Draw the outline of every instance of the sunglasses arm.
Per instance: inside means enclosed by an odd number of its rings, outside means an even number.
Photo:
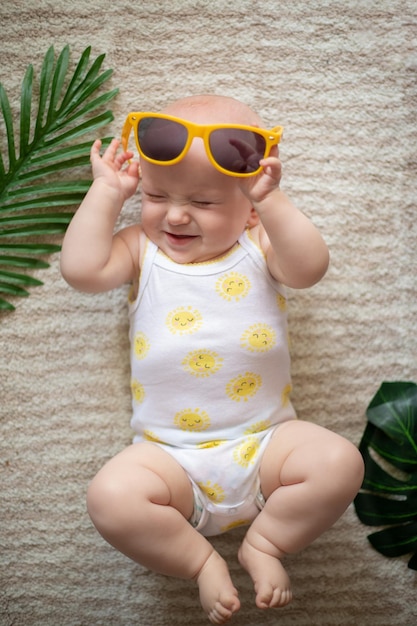
[[[277,143],[280,143],[282,137],[283,131],[284,130],[282,126],[277,126],[271,129],[271,133],[278,134]]]
[[[128,118],[126,120],[122,130],[121,137],[121,141],[124,151],[127,151],[129,138],[131,132],[132,126]]]

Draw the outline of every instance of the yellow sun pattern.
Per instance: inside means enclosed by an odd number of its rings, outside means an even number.
[[[184,334],[191,334],[199,330],[202,324],[202,317],[199,311],[190,307],[179,307],[168,313],[166,320],[166,324],[171,333],[183,335]]]
[[[247,330],[245,330],[241,337],[241,346],[252,352],[265,352],[271,350],[276,343],[276,334],[272,327],[263,323],[259,323],[250,326]]]
[[[197,484],[200,488],[206,495],[209,499],[211,501],[218,504],[222,502],[225,498],[225,494],[224,490],[221,486],[216,483],[212,483],[211,481],[207,481],[204,483],[198,482]]]
[[[246,439],[234,449],[233,456],[234,461],[244,468],[248,467],[254,463],[259,450],[259,442],[257,438],[253,436]]]
[[[229,301],[237,301],[244,297],[249,293],[251,286],[250,280],[245,276],[235,272],[230,272],[222,276],[216,281],[216,291],[220,296]]]
[[[145,391],[143,386],[140,382],[135,379],[131,379],[131,388],[132,396],[135,402],[139,404],[142,403],[145,397]]]
[[[156,434],[151,431],[147,429],[145,429],[143,435],[143,436],[146,441],[158,443],[163,443],[157,436]]]
[[[221,440],[214,440],[212,441],[206,441],[199,444],[196,446],[200,449],[205,449],[217,447],[223,444],[225,442]]]
[[[215,352],[208,350],[200,350],[188,353],[182,362],[183,367],[186,371],[194,376],[202,378],[202,377],[206,377],[217,372],[222,367],[223,359]]]
[[[255,423],[248,427],[244,432],[245,435],[250,435],[254,434],[259,433],[266,430],[272,426],[271,421],[268,419],[264,420],[262,420]]]
[[[226,532],[242,526],[247,526],[251,524],[251,520],[242,519],[240,520],[236,520],[220,528],[221,532]]]
[[[282,294],[278,293],[277,294],[276,299],[277,297],[277,302],[279,309],[283,312],[285,312],[287,309],[287,301],[285,297]]]
[[[290,395],[292,391],[292,386],[291,384],[287,384],[284,388],[281,394],[281,399],[282,405],[283,407],[287,407],[289,405],[290,401]]]
[[[243,401],[247,401],[257,393],[262,384],[262,380],[259,375],[251,372],[247,372],[229,381],[226,387],[226,394],[233,400],[237,402]]]
[[[209,428],[211,422],[208,414],[203,410],[197,409],[185,409],[177,413],[174,418],[174,424],[184,431],[197,432],[203,431]]]
[[[150,344],[145,334],[139,331],[135,335],[133,341],[134,351],[136,358],[140,360],[145,358],[150,348]]]

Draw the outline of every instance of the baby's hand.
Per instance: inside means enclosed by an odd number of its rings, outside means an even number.
[[[130,160],[134,155],[131,151],[118,153],[118,149],[120,145],[119,140],[113,139],[102,155],[100,155],[101,141],[97,140],[93,143],[90,154],[94,180],[102,180],[107,186],[120,194],[123,201],[133,195],[137,187],[139,180],[139,170],[138,163]]]
[[[270,156],[260,161],[260,163],[263,169],[257,176],[239,179],[240,186],[242,191],[252,202],[257,203],[261,202],[267,198],[272,191],[279,188],[282,170],[281,163],[277,155],[275,156]]]

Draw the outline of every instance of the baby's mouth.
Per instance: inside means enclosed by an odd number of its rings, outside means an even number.
[[[189,241],[195,238],[195,235],[181,234],[166,232],[166,235],[170,241],[178,243]]]

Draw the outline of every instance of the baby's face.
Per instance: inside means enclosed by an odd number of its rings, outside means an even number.
[[[209,162],[201,139],[195,138],[187,154],[181,162],[172,166],[155,165],[142,160],[141,164],[142,178],[142,226],[146,234],[165,254],[177,263],[193,263],[207,261],[221,256],[233,247],[248,223],[252,224],[256,221],[249,201],[240,190],[237,179],[218,172]]]

